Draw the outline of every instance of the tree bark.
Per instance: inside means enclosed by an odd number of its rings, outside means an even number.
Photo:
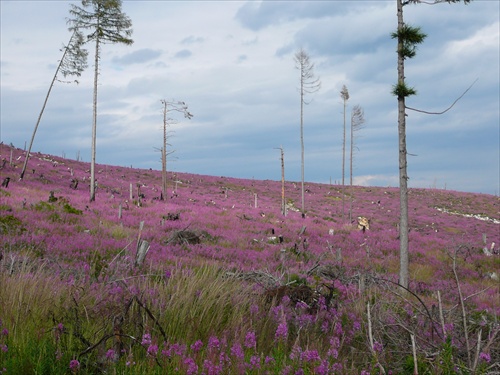
[[[304,180],[305,176],[304,169],[304,147],[303,124],[303,117],[304,95],[304,81],[303,74],[304,67],[301,63],[301,88],[300,92],[301,92],[300,98],[301,102],[300,117],[300,128],[301,150],[301,199],[302,215],[304,218],[305,212],[305,207],[304,186]]]
[[[406,133],[406,124],[405,97],[402,95],[398,95],[398,125],[399,147],[399,174],[400,196],[400,221],[399,226],[400,248],[400,263],[399,282],[401,286],[408,288],[409,281],[409,254],[408,231],[408,185],[407,162]],[[403,47],[403,42],[400,37],[398,40],[398,82],[404,83],[405,78],[404,69],[404,58],[399,52]],[[404,25],[403,10],[403,4],[402,0],[397,0],[398,31],[402,29]]]
[[[285,175],[284,156],[284,152],[283,147],[280,147],[281,157],[281,172],[282,192],[282,205],[281,203],[282,209],[282,213],[285,217],[286,215],[286,208],[285,189]]]
[[[163,115],[164,113],[163,136],[162,159],[162,189],[161,200],[167,200],[167,161],[166,157],[167,135],[167,101],[163,102],[164,106]]]
[[[97,116],[97,96],[98,84],[99,62],[99,40],[97,37],[96,41],[95,54],[94,86],[93,101],[93,115],[92,134],[91,157],[91,170],[90,193],[90,202],[95,201],[95,172],[96,150],[96,138]],[[98,22],[97,29],[99,29],[99,20]]]

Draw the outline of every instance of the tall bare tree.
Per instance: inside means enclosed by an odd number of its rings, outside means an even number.
[[[363,108],[359,105],[355,105],[351,112],[350,135],[350,169],[349,167],[350,175],[350,197],[349,220],[351,223],[352,219],[352,208],[353,194],[352,190],[353,182],[353,164],[355,144],[355,134],[364,127],[365,120]]]
[[[276,149],[280,149],[281,171],[281,200],[281,211],[284,216],[286,216],[286,209],[285,188],[285,171],[284,156],[284,152],[283,145]]]
[[[346,112],[347,102],[350,96],[347,88],[344,84],[340,93],[343,100],[343,129],[342,152],[342,220],[345,220],[345,167],[346,145]]]
[[[87,66],[87,58],[88,52],[84,49],[82,47],[84,40],[82,36],[76,32],[73,32],[67,45],[62,48],[63,54],[61,59],[57,67],[47,93],[35,126],[32,135],[23,166],[20,175],[20,179],[21,181],[24,177],[33,142],[46,106],[51,92],[59,73],[63,74],[63,77],[72,76],[80,77],[82,73]],[[74,81],[78,84],[78,79]]]
[[[416,94],[416,90],[405,83],[405,60],[412,58],[416,55],[416,47],[423,42],[426,36],[419,27],[410,26],[405,23],[403,11],[405,5],[422,3],[427,4],[450,3],[457,3],[462,1],[466,4],[472,0],[396,0],[397,4],[397,18],[398,24],[397,31],[392,34],[392,38],[397,39],[397,66],[398,82],[393,88],[393,95],[397,96],[398,104],[398,127],[399,149],[399,175],[400,197],[400,220],[399,227],[400,249],[400,263],[399,282],[401,286],[408,288],[409,282],[409,254],[408,233],[409,229],[408,220],[408,186],[407,159],[406,134],[406,108],[406,98]]]
[[[164,99],[161,102],[163,106],[163,137],[162,158],[162,185],[161,200],[166,199],[167,195],[167,130],[167,126],[174,120],[168,117],[168,113],[173,111],[183,113],[184,117],[190,120],[193,116],[188,110],[188,106],[184,102],[178,101],[168,101]]]
[[[346,145],[346,110],[347,102],[350,98],[349,93],[347,88],[344,84],[340,93],[343,101],[343,145],[342,172],[342,185],[346,184],[345,183],[345,157],[346,151],[345,153]]]
[[[309,55],[301,48],[295,53],[294,59],[296,63],[296,67],[300,72],[300,128],[301,150],[301,193],[302,215],[304,218],[305,214],[304,173],[304,147],[303,124],[303,119],[304,105],[310,104],[305,101],[305,96],[316,92],[320,89],[321,85],[319,78],[315,78],[314,71],[314,63],[311,63]]]
[[[70,15],[75,17],[67,21],[70,25],[70,30],[82,35],[84,31],[90,32],[86,36],[86,42],[95,41],[94,74],[93,115],[92,134],[91,157],[90,202],[95,201],[95,170],[96,148],[97,108],[97,93],[101,45],[106,43],[131,45],[133,41],[130,37],[132,33],[132,23],[129,17],[122,12],[122,0],[82,0],[82,8],[73,4],[70,5]]]

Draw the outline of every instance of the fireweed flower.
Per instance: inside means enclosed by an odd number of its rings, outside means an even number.
[[[315,316],[313,315],[308,314],[304,314],[299,316],[296,318],[299,328],[303,328],[314,323],[315,321]]]
[[[341,372],[343,368],[342,364],[340,363],[335,363],[332,365],[332,369],[333,373]]]
[[[198,352],[202,349],[203,345],[203,342],[200,340],[198,340],[190,346],[191,350],[196,353],[197,352]]]
[[[231,356],[238,359],[243,359],[244,357],[244,353],[241,344],[237,343],[234,343],[230,350]]]
[[[251,315],[257,315],[259,311],[259,309],[258,305],[254,304],[250,306],[250,311]]]
[[[198,373],[198,367],[196,363],[193,358],[188,357],[184,359],[184,365],[188,366],[187,367],[186,372],[187,375],[194,375]]]
[[[165,270],[165,274],[164,275],[166,280],[169,280],[171,277],[171,271],[169,270]]]
[[[71,360],[69,364],[69,369],[70,367],[71,372],[76,373],[78,372],[80,368],[80,364],[78,360],[74,359],[72,360]]]
[[[255,348],[256,346],[256,336],[255,332],[251,331],[250,331],[246,333],[244,345],[247,348]]]
[[[141,345],[142,345],[146,346],[151,344],[152,340],[151,342],[151,335],[149,333],[145,333],[142,338]]]
[[[187,346],[183,344],[177,343],[173,343],[175,344],[171,345],[171,348],[174,354],[179,356],[183,356],[187,349]]]
[[[328,360],[325,360],[321,362],[320,365],[315,368],[315,374],[322,375],[328,375],[329,373],[329,365]]]
[[[275,359],[274,358],[270,356],[266,356],[264,362],[267,366],[267,364],[275,362]]]
[[[154,344],[153,344],[149,346],[147,350],[148,355],[155,357],[157,355],[158,351],[158,345]]]
[[[207,375],[217,375],[221,374],[223,369],[222,366],[213,364],[210,360],[209,361],[208,359],[204,361],[203,368],[204,368],[206,372],[204,373]]]
[[[320,361],[321,359],[317,350],[306,350],[300,354],[300,357],[301,361],[307,362]]]
[[[109,349],[106,353],[106,359],[109,360],[114,360],[115,358],[115,354],[116,354],[114,349]]]
[[[211,336],[209,339],[208,346],[209,349],[219,349],[220,347],[220,343],[219,339],[215,336]]]
[[[341,337],[343,335],[343,331],[342,324],[339,322],[337,322],[335,323],[334,332],[337,337]]]
[[[229,364],[231,363],[231,359],[227,353],[223,350],[222,349],[219,355],[219,363],[222,367],[224,363]]]
[[[283,322],[279,324],[275,333],[275,340],[279,341],[283,340],[283,341],[287,339],[288,334],[288,330],[286,322]]]
[[[489,353],[487,353],[481,352],[479,356],[480,359],[488,363],[491,361],[491,357]]]
[[[250,358],[250,362],[251,368],[256,369],[260,369],[260,357],[255,355],[254,355]]]
[[[375,352],[381,353],[383,349],[383,344],[379,343],[380,342],[375,341],[373,345],[373,348]]]
[[[8,352],[8,346],[6,344],[2,344],[1,346],[0,344],[0,350],[5,353]]]
[[[273,316],[274,320],[278,321],[280,318],[282,310],[282,306],[281,305],[279,306],[275,306],[271,308],[271,313]]]
[[[327,333],[329,329],[329,322],[327,320],[323,320],[321,324],[321,330],[323,333]]]

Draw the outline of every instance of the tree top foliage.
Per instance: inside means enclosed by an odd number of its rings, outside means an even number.
[[[301,48],[296,53],[294,57],[296,64],[296,69],[300,70],[301,78],[300,76],[302,89],[306,93],[313,93],[319,90],[321,86],[320,78],[315,79],[314,70],[314,63],[311,62],[308,54],[305,50]]]
[[[416,49],[417,45],[423,43],[427,35],[421,31],[421,28],[405,24],[401,27],[399,27],[397,31],[391,34],[392,39],[398,39],[399,44],[398,51],[399,55],[404,59],[409,58],[413,58],[416,54]]]
[[[74,31],[68,45],[64,47],[65,49],[65,53],[61,62],[60,70],[64,77],[73,75],[79,77],[80,77],[82,73],[87,67],[87,61],[88,51],[82,48],[83,44],[85,43],[81,34],[75,31]]]
[[[121,11],[122,0],[82,0],[82,8],[73,4],[70,5],[70,13],[74,18],[67,20],[70,25],[70,31],[76,31],[81,34],[85,29],[91,32],[85,36],[88,41],[99,40],[100,43],[120,43],[128,45],[134,43],[130,37],[132,34],[132,23],[130,18]]]
[[[348,100],[350,96],[349,97],[349,93],[347,88],[344,84],[340,93],[341,94],[341,98],[346,101]]]

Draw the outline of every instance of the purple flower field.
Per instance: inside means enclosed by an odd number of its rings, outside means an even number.
[[[0,272],[5,282],[20,274],[46,278],[51,288],[72,289],[71,295],[60,306],[82,305],[84,300],[92,300],[100,315],[111,322],[118,306],[132,305],[149,322],[134,332],[138,337],[124,331],[122,340],[129,349],[114,347],[112,336],[102,342],[104,354],[99,354],[97,330],[76,328],[84,314],[72,320],[59,310],[42,313],[54,319],[53,337],[61,320],[74,328],[59,329],[66,338],[64,373],[92,373],[91,362],[113,363],[119,373],[133,373],[131,363],[140,363],[134,348],[143,348],[140,371],[173,367],[172,373],[300,373],[319,374],[340,373],[390,373],[391,363],[403,374],[404,358],[411,357],[411,344],[408,353],[397,355],[398,336],[387,328],[408,318],[406,329],[415,332],[420,356],[450,345],[456,368],[491,371],[500,359],[497,347],[488,340],[498,334],[500,249],[500,200],[497,196],[431,189],[411,189],[409,193],[410,233],[410,297],[395,293],[399,263],[399,194],[397,188],[347,186],[343,215],[342,186],[306,182],[305,219],[300,214],[300,183],[285,182],[287,216],[281,213],[281,182],[239,179],[178,173],[168,173],[169,197],[160,201],[161,172],[103,165],[96,165],[96,202],[89,202],[89,164],[33,152],[23,181],[18,179],[24,158],[23,150],[0,145],[0,181],[8,181],[0,189]],[[173,281],[189,280],[208,267],[215,270],[214,277],[222,282],[237,283],[247,294],[228,296],[228,305],[241,306],[250,316],[226,326],[215,320],[197,328],[162,326],[161,317],[172,302],[161,288],[172,287]],[[32,321],[27,327],[16,327],[16,319],[1,307],[4,295],[0,294],[0,322],[10,331],[6,352],[0,353],[0,370],[18,368],[10,356],[18,342],[11,332],[21,335],[22,329],[51,330]],[[209,305],[210,288],[219,287],[205,281],[192,289],[190,298]],[[143,260],[138,260],[138,244],[145,241],[150,247]],[[357,216],[370,219],[369,230],[358,229]],[[58,350],[64,339],[52,337],[50,343]],[[369,329],[365,302],[373,308]],[[435,324],[436,337],[421,333]],[[357,359],[352,348],[364,353],[366,360]],[[122,330],[132,324],[128,310]],[[469,326],[460,326],[466,308]],[[401,310],[389,312],[388,307],[400,303]],[[437,310],[443,308],[445,316],[439,320]],[[447,373],[442,365],[437,373]],[[418,321],[409,321],[413,313]]]

